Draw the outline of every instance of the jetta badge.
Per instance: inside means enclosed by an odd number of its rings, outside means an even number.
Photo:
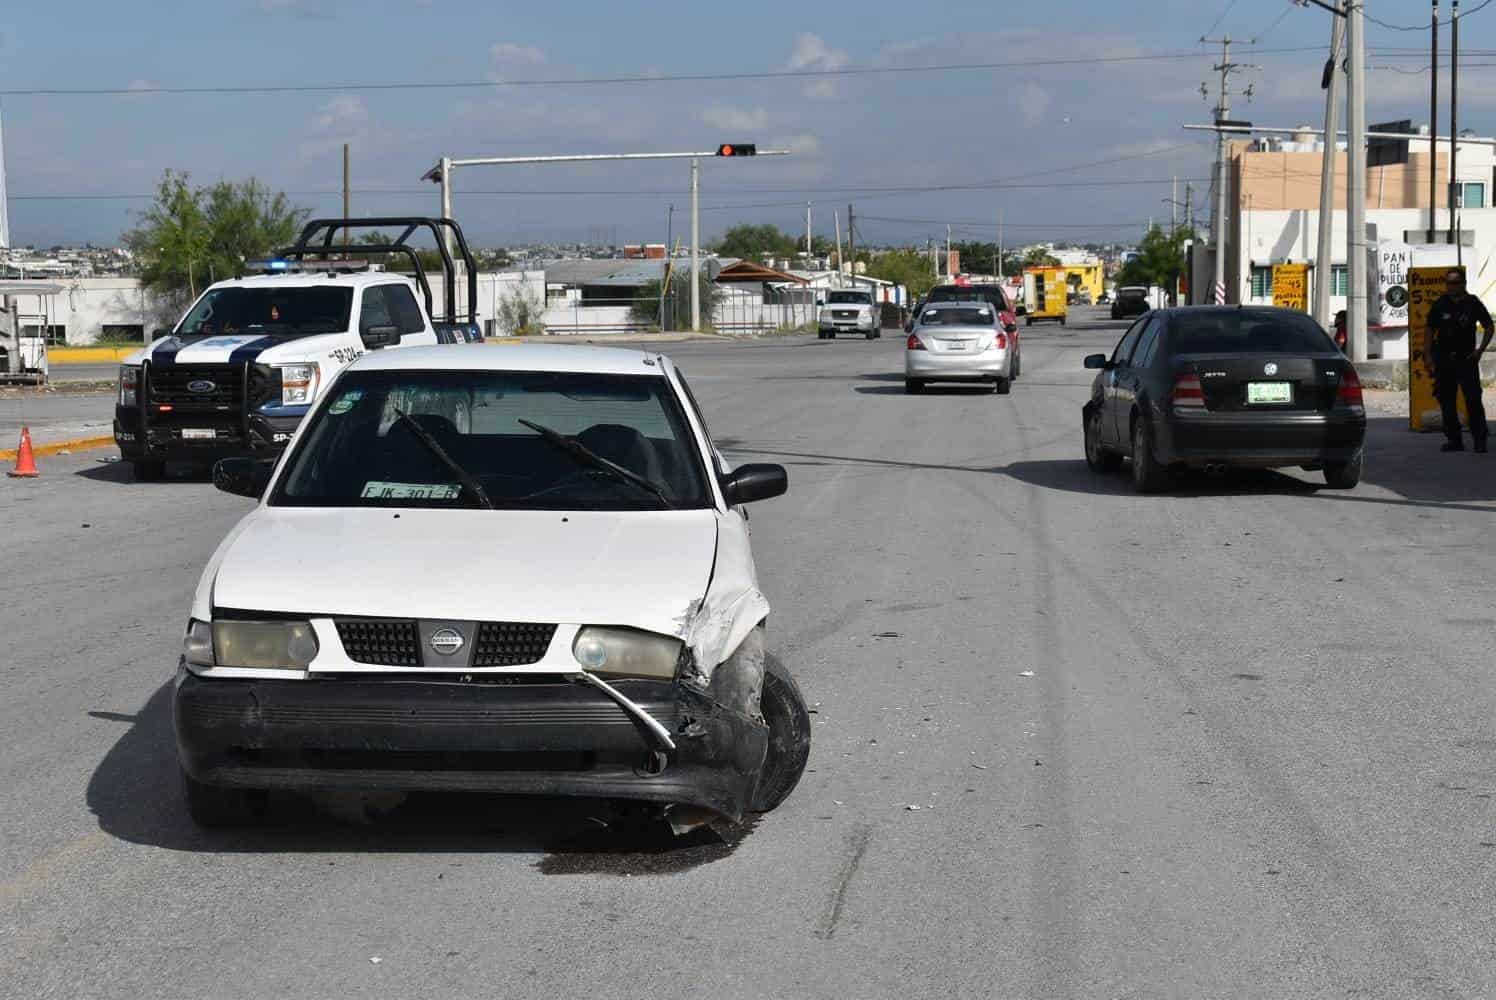
[[[195,380],[188,383],[187,389],[194,394],[205,394],[213,392],[217,387],[215,382],[207,380]]]
[[[442,628],[435,631],[430,638],[430,644],[433,650],[440,654],[448,656],[455,654],[463,648],[464,642],[462,635],[452,628]]]
[[[1270,362],[1265,364],[1264,369],[1264,374],[1268,376],[1276,375],[1278,371],[1278,364]]]

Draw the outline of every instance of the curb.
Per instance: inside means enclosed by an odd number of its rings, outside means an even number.
[[[144,345],[113,348],[95,348],[89,347],[67,348],[53,348],[48,351],[49,363],[56,365],[82,364],[119,361],[130,354],[142,349]]]
[[[66,441],[48,443],[33,446],[33,454],[39,457],[55,455],[63,451],[80,451],[111,446],[115,444],[113,436],[70,439]],[[12,461],[17,458],[18,449],[0,450],[0,460]]]

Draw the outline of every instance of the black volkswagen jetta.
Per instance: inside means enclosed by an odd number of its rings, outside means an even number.
[[[1125,333],[1110,357],[1099,353],[1085,358],[1085,367],[1099,370],[1083,412],[1086,458],[1093,471],[1114,471],[1130,456],[1134,486],[1142,493],[1159,489],[1173,467],[1298,467],[1323,471],[1329,487],[1349,489],[1361,478],[1366,422],[1361,386],[1353,365],[1309,316],[1288,309],[1242,306],[1157,309],[1138,319]]]

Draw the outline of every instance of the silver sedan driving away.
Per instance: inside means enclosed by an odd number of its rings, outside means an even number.
[[[927,305],[908,331],[905,356],[905,387],[907,393],[918,394],[931,382],[966,382],[991,383],[998,394],[1007,394],[1020,373],[1019,340],[1015,323],[1006,325],[989,303],[962,303]]]

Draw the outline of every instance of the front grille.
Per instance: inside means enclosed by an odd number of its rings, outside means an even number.
[[[557,627],[553,624],[498,622],[487,622],[479,624],[472,662],[472,667],[496,667],[525,665],[539,662],[547,651]]]
[[[855,319],[858,313],[854,310],[833,310],[833,317],[840,319]]]
[[[335,623],[341,642],[348,657],[355,662],[373,665],[413,667],[421,666],[417,624],[412,620],[366,619],[337,619]]]
[[[183,364],[179,365],[149,366],[147,380],[150,402],[176,406],[185,405],[237,410],[242,400],[244,369],[242,365],[226,364]],[[188,387],[195,383],[212,385],[209,391],[197,392]]]

